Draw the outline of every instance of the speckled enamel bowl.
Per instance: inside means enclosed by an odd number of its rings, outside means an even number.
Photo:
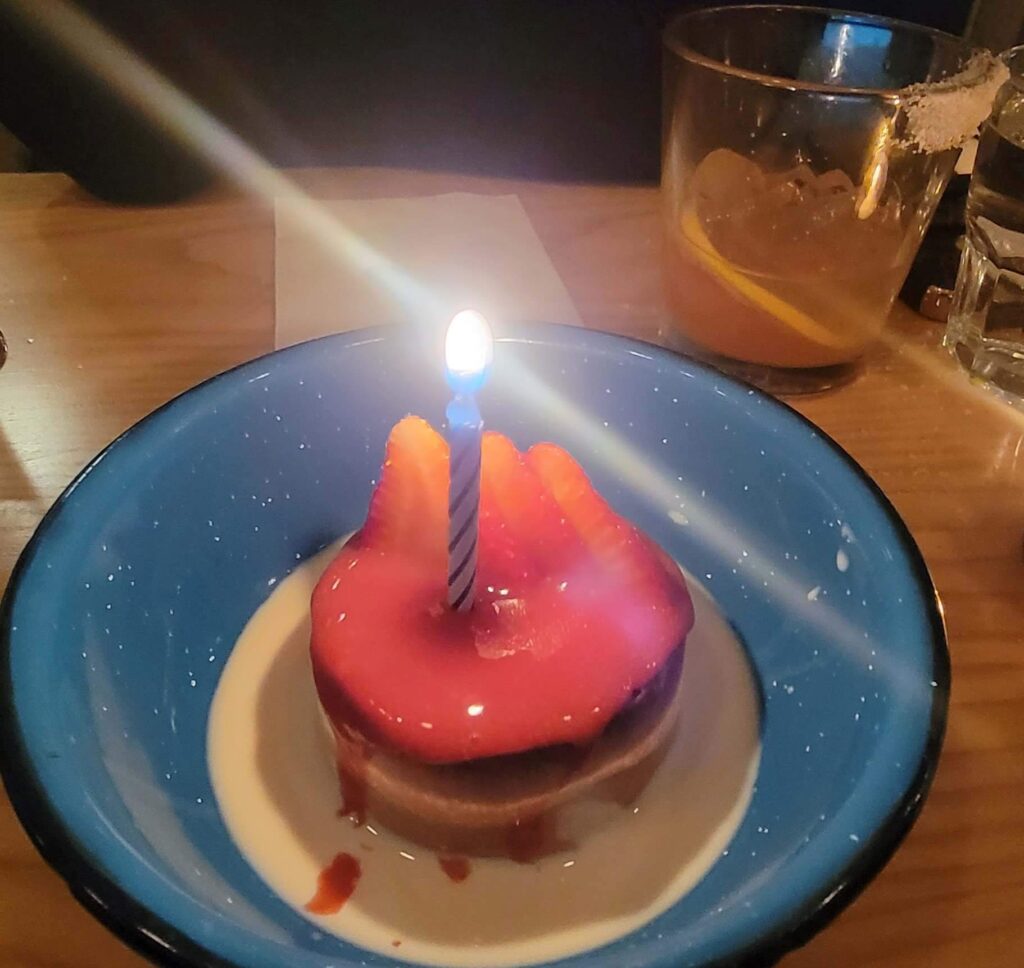
[[[327,542],[361,524],[389,427],[409,411],[441,424],[446,394],[438,353],[399,329],[353,332],[285,350],[223,374],[171,402],[118,439],[81,474],[48,514],[19,562],[3,602],[0,664],[0,760],[10,798],[39,849],[89,910],[129,943],[157,962],[176,965],[348,966],[387,962],[320,932],[265,887],[232,842],[214,802],[204,749],[210,700],[232,642],[275,582]],[[489,424],[524,445],[547,438],[570,448],[606,496],[705,582],[745,642],[763,694],[761,769],[750,809],[729,848],[694,890],[647,926],[604,948],[559,964],[659,966],[765,963],[805,940],[845,906],[889,857],[915,818],[932,776],[944,727],[949,677],[942,625],[930,579],[910,536],[882,494],[840,449],[784,405],[696,363],[634,341],[572,328],[524,327],[503,335],[481,404]]]

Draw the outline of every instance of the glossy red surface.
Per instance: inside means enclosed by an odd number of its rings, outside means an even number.
[[[327,568],[313,595],[311,657],[320,700],[336,726],[352,725],[368,738],[426,762],[447,763],[517,752],[554,743],[589,743],[656,672],[693,625],[692,604],[680,573],[647,538],[609,509],[570,456],[552,444],[539,444],[523,456],[506,438],[490,433],[484,438],[477,593],[473,611],[457,614],[445,608],[447,525],[447,448],[442,438],[419,418],[405,418],[392,431],[382,475],[365,524]]]

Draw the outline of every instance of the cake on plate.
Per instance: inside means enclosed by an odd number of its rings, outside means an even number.
[[[678,715],[678,685],[694,609],[679,567],[642,532],[614,512],[572,457],[560,447],[543,442],[522,453],[503,435],[487,432],[482,443],[476,597],[472,610],[460,613],[446,607],[449,458],[446,440],[418,417],[406,417],[393,428],[366,520],[326,568],[312,596],[311,658],[317,694],[334,740],[343,795],[342,810],[358,822],[368,818],[441,853],[508,856],[524,862],[559,849],[568,835],[559,822],[565,808],[587,797],[627,804],[640,792],[664,753]]]

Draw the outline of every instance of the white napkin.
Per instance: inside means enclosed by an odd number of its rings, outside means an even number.
[[[460,309],[476,308],[495,324],[525,320],[583,324],[518,197],[455,193],[427,197],[324,201],[312,227],[309,219],[297,220],[279,206],[276,215],[276,347],[330,333],[384,323],[413,322],[442,326]]]

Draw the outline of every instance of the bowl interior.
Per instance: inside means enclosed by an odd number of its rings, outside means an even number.
[[[95,910],[152,953],[178,948],[251,965],[349,965],[386,962],[323,934],[275,897],[251,870],[226,833],[211,792],[205,748],[208,707],[224,661],[251,613],[295,564],[361,524],[390,426],[410,411],[441,425],[447,394],[439,367],[422,342],[394,329],[332,337],[259,359],[189,392],[131,430],[96,461],[50,513],[17,569],[7,600],[8,674],[3,762],[11,798],[41,847]],[[696,889],[648,927],[586,958],[588,965],[663,964],[702,963],[785,932],[882,862],[907,825],[941,733],[946,681],[941,633],[923,566],[898,520],[843,455],[792,412],[689,361],[620,338],[551,326],[518,330],[496,347],[494,378],[480,399],[486,421],[524,445],[547,438],[569,447],[607,498],[706,583],[747,644],[764,695],[763,760],[751,809],[729,850]]]

